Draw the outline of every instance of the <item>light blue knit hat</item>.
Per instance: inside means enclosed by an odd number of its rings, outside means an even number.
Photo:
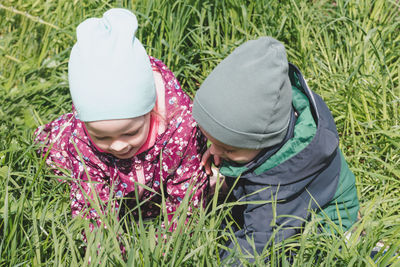
[[[103,18],[90,18],[81,23],[77,28],[77,41],[72,49],[69,62],[69,85],[73,102],[79,117],[83,121],[93,121],[131,118],[143,115],[151,111],[155,104],[156,98],[156,92],[152,70],[149,58],[143,46],[135,36],[138,25],[136,16],[128,10],[122,9],[112,9],[104,13]]]

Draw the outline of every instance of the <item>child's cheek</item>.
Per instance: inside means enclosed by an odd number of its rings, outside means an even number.
[[[101,149],[104,150],[108,150],[108,149],[110,145],[111,144],[107,144],[109,143],[105,141],[101,141],[97,140],[98,141],[94,141],[96,146]]]
[[[140,146],[144,144],[147,140],[148,136],[148,133],[144,132],[143,132],[138,136],[133,138],[132,141],[132,142],[136,144],[136,146]]]

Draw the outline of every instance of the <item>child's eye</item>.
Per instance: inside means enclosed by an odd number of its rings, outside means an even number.
[[[98,137],[94,136],[95,139],[101,141],[106,140],[110,137]]]
[[[138,132],[139,131],[135,131],[133,132],[127,133],[124,135],[129,136],[135,136]]]

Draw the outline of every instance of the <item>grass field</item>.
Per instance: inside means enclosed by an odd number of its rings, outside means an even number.
[[[220,231],[219,226],[229,204],[210,203],[210,212],[200,211],[192,218],[197,222],[184,227],[181,220],[177,232],[169,233],[160,228],[162,218],[147,222],[136,222],[123,218],[119,222],[112,216],[102,216],[109,227],[88,231],[88,222],[81,219],[72,219],[70,214],[68,185],[57,180],[45,166],[44,160],[36,155],[32,137],[35,128],[54,119],[70,110],[71,102],[68,90],[67,65],[70,50],[75,41],[75,27],[86,18],[101,15],[110,7],[124,7],[136,12],[140,26],[138,36],[150,54],[162,60],[171,68],[186,91],[192,96],[210,71],[239,44],[259,36],[270,35],[285,43],[289,59],[302,70],[310,87],[322,96],[333,113],[341,139],[341,147],[357,180],[362,219],[355,225],[351,236],[347,239],[342,231],[335,235],[317,234],[317,222],[313,220],[305,226],[304,234],[282,244],[273,244],[255,260],[257,266],[264,264],[263,259],[268,256],[273,267],[282,262],[283,266],[288,265],[284,251],[296,253],[291,262],[296,266],[399,266],[400,262],[396,255],[400,250],[400,2],[396,0],[285,0],[281,1],[209,0],[155,0],[117,1],[95,0],[89,1],[1,0],[0,5],[0,266],[84,266],[88,264],[106,266],[213,266],[221,264],[217,255],[229,233]],[[378,242],[384,246],[372,259],[369,255]],[[87,243],[82,242],[82,231],[86,231]],[[246,266],[247,262],[243,255],[236,255]],[[121,255],[120,244],[125,247],[126,253]],[[161,236],[166,236],[166,241],[160,241]]]

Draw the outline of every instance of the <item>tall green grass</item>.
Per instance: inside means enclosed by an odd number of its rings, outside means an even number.
[[[255,264],[264,264],[264,257],[269,256],[271,265],[288,264],[288,252],[294,253],[293,264],[297,266],[373,266],[400,265],[400,261],[394,254],[400,250],[400,133],[399,125],[400,75],[400,3],[395,0],[320,1],[302,0],[267,1],[223,0],[219,1],[197,0],[78,1],[4,0],[0,4],[0,266],[32,265],[36,266],[59,265],[73,266],[90,265],[185,266],[212,266],[221,264],[217,253],[230,235],[229,226],[225,232],[218,229],[229,205],[212,201],[208,212],[198,210],[192,217],[193,222],[184,227],[184,215],[179,218],[178,231],[170,233],[161,227],[163,217],[153,221],[133,220],[127,216],[118,221],[112,216],[103,216],[108,228],[98,228],[90,232],[88,222],[82,219],[71,219],[69,207],[69,188],[48,171],[42,158],[36,155],[32,135],[35,128],[70,110],[71,100],[68,93],[67,64],[70,50],[75,40],[75,27],[86,18],[101,15],[110,7],[124,7],[136,12],[140,26],[138,36],[150,54],[162,60],[172,69],[185,90],[192,96],[210,71],[239,44],[262,35],[270,35],[285,43],[289,60],[299,66],[306,78],[310,87],[323,97],[334,115],[341,138],[341,147],[357,179],[362,218],[353,229],[353,234],[348,238],[339,230],[339,235],[317,234],[317,218],[307,224],[303,235],[287,240],[285,244],[273,244],[258,257]],[[368,256],[379,241],[385,246],[373,259]],[[246,255],[239,253],[236,257],[247,265]],[[125,254],[120,253],[120,244],[127,250]],[[87,242],[82,242],[82,233],[86,234]]]

